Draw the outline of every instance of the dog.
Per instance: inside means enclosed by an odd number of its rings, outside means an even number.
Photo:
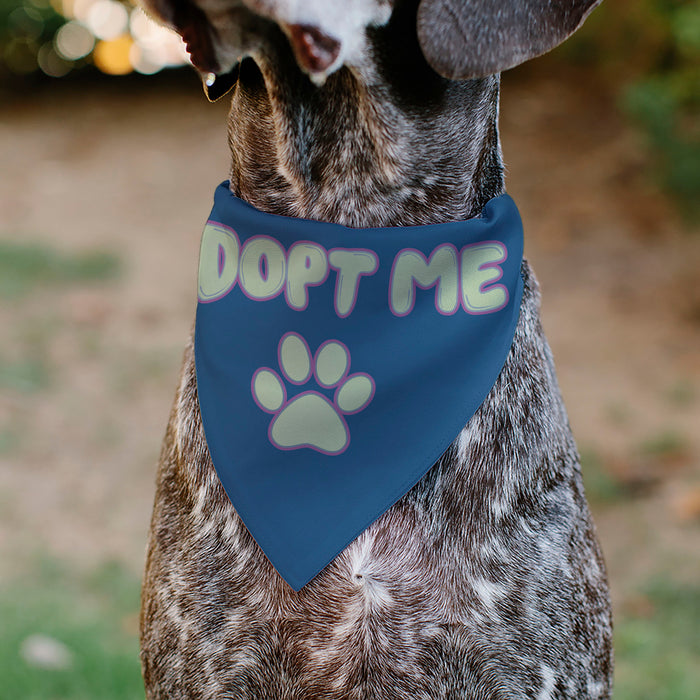
[[[522,263],[524,290],[514,339],[504,366],[486,399],[432,469],[298,593],[277,574],[240,519],[214,471],[202,428],[192,340],[189,345],[161,453],[142,595],[141,629],[142,669],[148,698],[335,699],[609,699],[612,682],[612,622],[606,570],[583,490],[578,456],[540,322],[538,285],[526,261]],[[405,226],[459,221],[478,216],[488,201],[506,191],[498,128],[499,73],[554,47],[575,31],[599,0],[320,0],[145,0],[146,11],[181,34],[213,100],[234,87],[228,127],[231,156],[230,191],[263,212],[361,227]]]

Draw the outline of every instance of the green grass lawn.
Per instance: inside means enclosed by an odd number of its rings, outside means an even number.
[[[700,696],[700,587],[677,586],[670,579],[652,581],[640,591],[637,614],[617,615],[615,630],[616,676],[616,690],[613,697],[617,700],[697,700]]]
[[[80,581],[54,563],[42,562],[32,576],[0,588],[0,700],[135,700],[144,697],[138,655],[137,616],[139,601],[139,581],[116,565],[103,566]],[[28,663],[22,655],[23,644],[32,635],[45,635],[65,646],[72,660],[68,668],[61,669],[41,668]]]

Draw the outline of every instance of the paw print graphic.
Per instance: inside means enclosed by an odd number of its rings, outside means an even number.
[[[288,399],[285,383],[277,372],[267,367],[261,367],[253,375],[251,389],[254,400],[263,411],[274,415],[268,430],[269,439],[276,448],[283,450],[309,448],[327,455],[338,455],[346,450],[350,441],[350,434],[344,416],[357,413],[365,409],[374,396],[375,384],[371,376],[365,373],[348,374],[350,366],[350,352],[344,344],[336,340],[328,340],[322,343],[313,357],[305,340],[301,335],[291,332],[283,335],[278,347],[278,361],[282,376],[289,384],[301,387],[309,382],[312,376],[321,388],[334,391],[332,400],[318,391],[306,390]]]

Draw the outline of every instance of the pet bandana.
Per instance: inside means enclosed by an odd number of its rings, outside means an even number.
[[[232,195],[225,182],[215,191],[214,206],[201,240],[195,344],[198,395],[205,434],[216,471],[237,512],[274,567],[296,591],[303,587],[379,516],[416,484],[442,455],[490,391],[511,347],[521,300],[522,225],[517,208],[508,194],[489,201],[478,219],[437,225],[360,229],[263,213]]]

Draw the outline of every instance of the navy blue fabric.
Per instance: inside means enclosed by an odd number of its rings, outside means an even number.
[[[489,201],[480,217],[468,221],[428,226],[364,229],[266,214],[233,196],[224,182],[215,191],[215,203],[203,237],[195,342],[198,393],[205,435],[217,474],[239,515],[274,567],[295,590],[302,588],[366,528],[420,480],[453,441],[490,391],[509,352],[518,318],[521,296],[522,224],[514,202],[507,194]],[[326,280],[304,286],[304,279],[319,279],[324,252],[336,262],[359,256],[369,268],[374,254],[378,269],[354,277],[351,267],[328,267]],[[254,297],[275,281],[285,264],[284,287],[263,301]],[[431,287],[427,265],[437,248],[443,274]],[[348,301],[352,281],[357,282],[354,307]],[[455,309],[453,287],[457,278],[459,306]],[[495,261],[498,250],[506,251],[505,259]],[[311,367],[305,382],[305,362]],[[344,289],[338,290],[342,270]],[[489,283],[478,283],[485,273]],[[440,305],[436,294],[445,292]]]

